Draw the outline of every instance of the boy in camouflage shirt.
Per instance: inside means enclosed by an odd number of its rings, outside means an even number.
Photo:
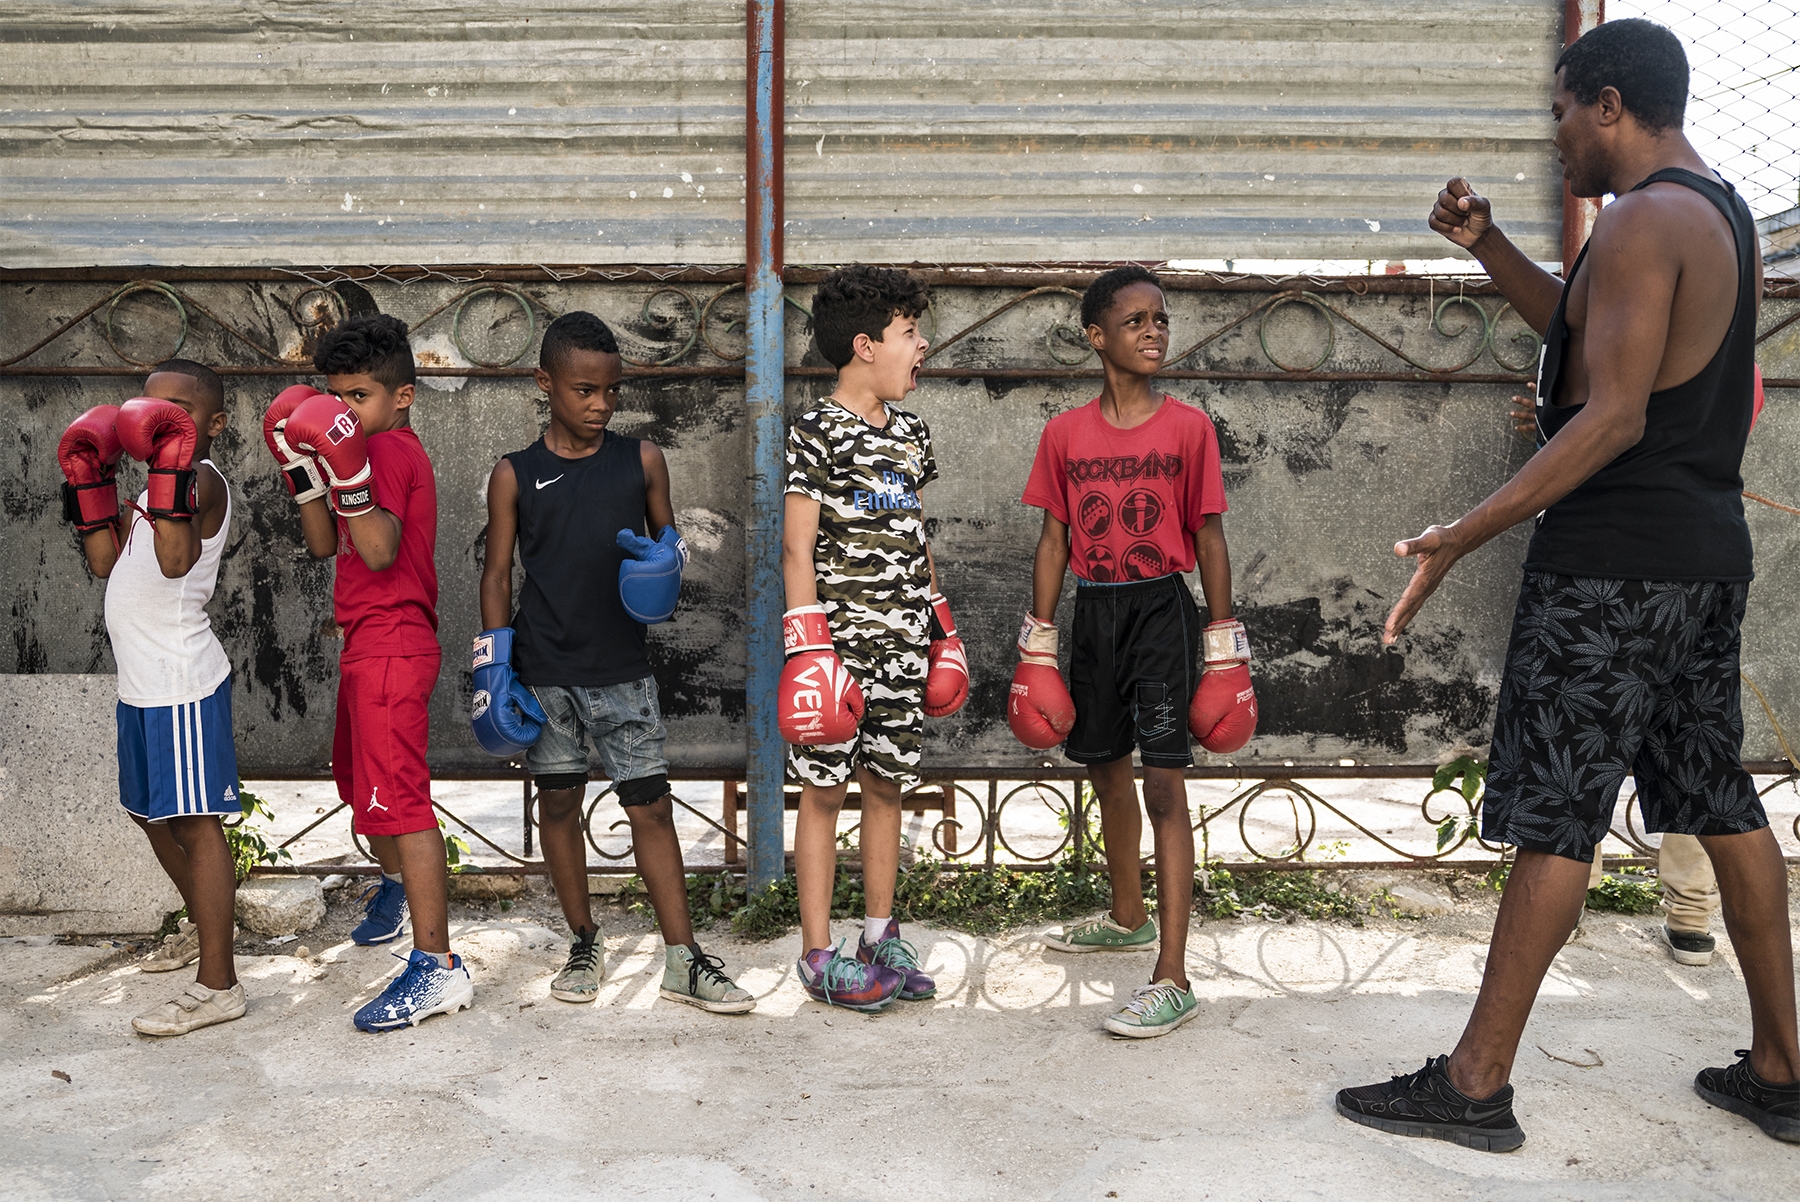
[[[924,286],[902,271],[855,266],[833,272],[817,289],[813,330],[821,354],[840,370],[836,390],[793,422],[788,438],[783,562],[790,662],[782,690],[783,735],[791,742],[791,769],[803,784],[794,845],[804,943],[798,974],[811,997],[872,1011],[895,999],[929,998],[936,989],[891,917],[900,839],[902,790],[918,781],[924,712],[949,713],[939,695],[941,648],[953,642],[957,659],[962,652],[940,598],[923,522],[920,492],[937,475],[926,423],[892,404],[914,389],[927,344],[916,325],[928,302]],[[859,782],[866,919],[856,958],[844,957],[831,947],[829,920],[836,865],[837,818],[853,771]],[[858,723],[853,702],[833,714],[835,729],[851,732],[846,742],[804,744],[813,728],[795,720],[786,678],[795,675],[806,646],[852,694],[859,688],[864,706]],[[810,639],[794,636],[802,620],[812,621]],[[929,652],[934,699],[926,701]]]

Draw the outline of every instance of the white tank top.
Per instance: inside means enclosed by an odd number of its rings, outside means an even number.
[[[225,515],[215,536],[202,539],[199,560],[185,576],[171,580],[163,575],[155,555],[153,524],[135,513],[105,591],[105,619],[116,662],[119,699],[126,704],[146,708],[186,704],[208,698],[230,675],[230,661],[213,631],[205,607],[213,594],[231,519],[230,491],[227,483]],[[137,499],[141,507],[147,503],[147,491]],[[201,462],[218,472],[209,459]]]

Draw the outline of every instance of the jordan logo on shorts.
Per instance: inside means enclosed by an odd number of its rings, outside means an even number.
[[[384,812],[390,812],[386,806],[382,805],[376,800],[378,786],[372,788],[368,803],[368,807],[372,810],[380,809]]]

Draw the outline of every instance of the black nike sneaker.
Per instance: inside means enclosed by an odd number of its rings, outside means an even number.
[[[1800,1142],[1800,1082],[1778,1085],[1767,1082],[1750,1067],[1748,1050],[1740,1049],[1734,1053],[1740,1059],[1734,1064],[1726,1067],[1702,1069],[1695,1079],[1695,1091],[1710,1104],[1749,1119],[1771,1137],[1788,1142]]]
[[[1513,1088],[1508,1084],[1487,1099],[1471,1099],[1455,1088],[1447,1076],[1448,1057],[1439,1055],[1414,1074],[1393,1077],[1388,1083],[1340,1090],[1336,1098],[1337,1112],[1354,1122],[1393,1134],[1446,1140],[1471,1149],[1492,1152],[1509,1152],[1523,1145],[1525,1135],[1512,1114]]]

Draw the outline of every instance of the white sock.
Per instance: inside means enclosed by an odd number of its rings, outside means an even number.
[[[865,925],[863,937],[863,942],[872,947],[879,943],[885,933],[890,920],[887,916],[879,918],[865,915]]]
[[[402,880],[400,873],[389,873],[383,872],[383,878],[392,883],[400,884]]]
[[[442,953],[444,954],[426,952],[425,954],[432,956],[439,968],[447,970],[452,967],[451,962],[452,957],[450,953]]]

